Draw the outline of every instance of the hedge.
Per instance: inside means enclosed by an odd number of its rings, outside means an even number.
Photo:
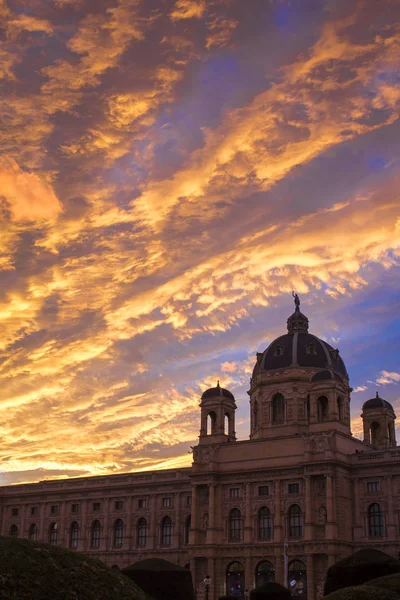
[[[73,552],[67,549],[22,539],[18,539],[7,537],[0,537],[0,599],[5,600],[113,600],[149,600],[148,596],[135,584],[120,573],[108,567],[103,563],[80,553]]]
[[[156,558],[154,559],[148,559],[135,563],[121,571],[139,586],[139,587],[156,600],[195,600],[195,596],[190,571],[166,560]]]
[[[352,586],[338,590],[328,595],[324,596],[323,600],[398,600],[398,597],[396,593],[389,590],[386,590],[371,586],[363,585],[358,586]]]
[[[324,593],[328,594],[340,589],[363,584],[368,581],[383,576],[395,573],[400,571],[400,561],[393,557],[379,550],[372,548],[365,548],[337,562],[328,569],[325,585]]]

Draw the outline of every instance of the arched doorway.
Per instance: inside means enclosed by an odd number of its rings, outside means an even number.
[[[245,573],[243,565],[239,562],[236,561],[229,564],[226,573],[226,595],[233,596],[241,600],[244,598],[245,586]]]
[[[289,563],[288,568],[288,585],[292,596],[307,599],[307,583],[306,566],[302,561],[298,560],[294,560]]]
[[[271,582],[275,582],[275,571],[274,567],[271,562],[267,561],[262,561],[257,565],[255,575],[255,580],[256,588],[266,583]]]

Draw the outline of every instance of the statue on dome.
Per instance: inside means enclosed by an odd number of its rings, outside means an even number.
[[[296,309],[296,311],[299,310],[300,306],[300,300],[298,294],[293,291],[292,292],[292,296],[293,296]]]

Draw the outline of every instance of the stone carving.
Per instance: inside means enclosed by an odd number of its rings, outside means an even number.
[[[327,521],[327,511],[325,506],[320,506],[318,516],[318,523],[321,524],[325,524]]]
[[[197,447],[193,447],[193,456],[194,462],[201,464],[207,464],[212,461],[216,448],[212,446],[208,446],[203,448]]]
[[[311,452],[316,453],[323,452],[327,450],[331,449],[331,434],[326,434],[323,433],[319,434],[303,435],[305,450],[307,452]]]

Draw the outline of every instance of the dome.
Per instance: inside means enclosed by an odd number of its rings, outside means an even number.
[[[300,302],[297,295],[295,295],[296,310],[288,319],[287,323],[288,333],[279,337],[272,342],[263,353],[257,354],[257,362],[253,376],[263,371],[273,371],[294,366],[324,370],[314,376],[313,381],[320,381],[332,379],[340,381],[348,377],[345,365],[339,354],[339,350],[335,349],[326,342],[308,332],[308,318],[299,310]]]
[[[379,397],[379,395],[377,391],[376,393],[376,397],[368,400],[364,403],[362,409],[363,411],[367,409],[385,408],[394,412],[393,406],[387,401]]]
[[[207,389],[202,395],[201,397],[202,401],[204,399],[213,397],[218,396],[222,396],[235,400],[233,394],[228,390],[224,388],[220,387],[219,382],[218,380],[216,387]]]

